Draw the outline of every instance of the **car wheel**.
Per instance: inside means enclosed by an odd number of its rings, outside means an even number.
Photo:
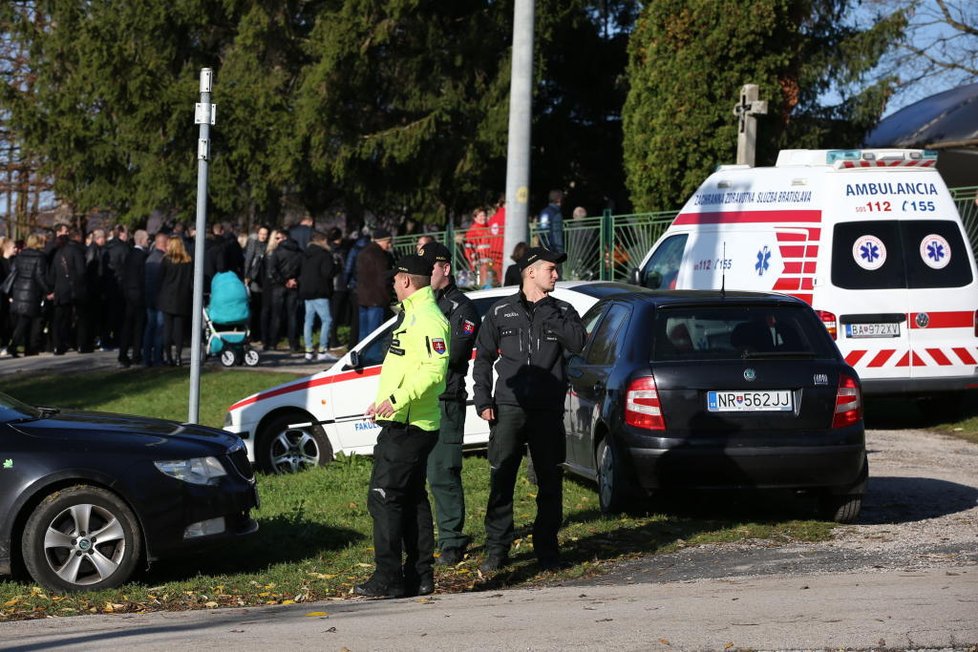
[[[600,511],[604,514],[616,514],[621,512],[625,509],[627,500],[630,495],[620,462],[613,448],[605,437],[599,444],[597,451],[597,485]]]
[[[25,565],[32,578],[46,588],[57,591],[95,590],[116,587],[129,579],[141,555],[142,537],[137,519],[131,510],[117,495],[97,487],[79,485],[62,490],[48,496],[37,506],[27,521],[22,541],[22,552]]]
[[[249,347],[245,352],[244,357],[244,364],[250,367],[254,367],[258,365],[260,361],[260,355],[258,351]]]
[[[847,524],[855,522],[860,512],[863,494],[823,494],[819,499],[819,509],[820,515],[824,520]]]
[[[233,367],[236,363],[237,354],[231,349],[224,349],[222,352],[220,357],[222,365],[226,367]]]
[[[333,460],[333,452],[328,439],[320,426],[307,426],[299,428],[289,428],[290,424],[302,423],[310,420],[309,415],[290,413],[273,419],[263,430],[263,436],[259,439],[260,451],[255,455],[261,469],[271,474],[287,474],[318,466],[325,466]]]

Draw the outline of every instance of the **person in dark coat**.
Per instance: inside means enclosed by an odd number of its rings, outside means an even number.
[[[33,344],[40,334],[41,301],[51,293],[48,283],[47,259],[43,251],[44,243],[39,236],[33,234],[28,237],[26,247],[16,258],[12,266],[16,273],[10,293],[11,305],[11,313],[16,320],[9,349],[10,357],[17,357],[17,347],[22,341],[25,355],[34,355],[38,352],[33,349]]]
[[[6,355],[13,327],[11,320],[9,296],[0,291],[0,355]],[[5,281],[10,271],[12,262],[15,255],[15,243],[12,239],[0,237],[0,285]]]
[[[167,244],[167,252],[162,261],[157,307],[164,315],[164,357],[177,366],[182,366],[182,351],[184,343],[184,327],[191,315],[193,296],[193,263],[180,238],[170,238]],[[171,351],[171,346],[175,346],[175,351]]]
[[[162,271],[162,262],[166,253],[170,236],[163,232],[155,234],[154,243],[145,260],[144,275],[144,294],[146,309],[146,324],[143,336],[143,349],[142,358],[147,366],[159,366],[163,364],[163,334],[164,322],[163,313],[157,308],[157,301]]]
[[[122,325],[126,310],[123,290],[126,259],[130,250],[129,241],[129,232],[126,226],[119,224],[113,230],[113,238],[107,242],[102,251],[102,276],[104,304],[105,311],[102,334],[102,345],[106,348],[114,348],[120,344]]]
[[[105,231],[101,229],[96,229],[91,232],[91,242],[86,246],[85,256],[87,271],[88,299],[84,313],[88,323],[86,331],[91,337],[96,338],[99,349],[104,348],[105,344],[103,339],[105,318],[104,277],[105,273],[103,251],[107,243]],[[89,342],[80,343],[81,351],[87,351],[93,347],[93,343]],[[77,319],[82,318],[80,313]]]
[[[265,332],[263,328],[263,290],[262,285],[264,273],[264,261],[271,231],[268,226],[262,225],[257,228],[255,236],[249,239],[244,251],[244,281],[249,290],[250,329],[252,341],[264,341]]]
[[[121,367],[127,368],[133,363],[142,365],[142,339],[146,321],[145,275],[148,239],[146,230],[137,230],[134,234],[134,247],[128,252],[123,267],[122,284],[122,292],[125,303],[125,311],[122,324],[118,361]],[[128,354],[131,345],[132,351],[132,359]]]
[[[386,313],[391,303],[391,283],[387,273],[393,268],[392,243],[392,236],[386,229],[377,228],[373,235],[373,241],[360,252],[356,259],[357,295],[359,310],[359,336],[361,340],[368,336],[383,323]]]
[[[280,232],[278,244],[266,259],[267,281],[270,286],[270,292],[266,300],[271,300],[271,319],[269,325],[270,335],[264,345],[266,349],[274,349],[280,336],[282,319],[287,323],[287,336],[291,352],[295,353],[299,352],[298,307],[298,279],[302,263],[302,252],[296,242],[289,237],[287,229]]]
[[[54,318],[54,355],[63,355],[72,341],[72,329],[75,328],[74,339],[76,350],[80,353],[92,353],[90,324],[91,296],[86,258],[86,251],[83,245],[80,231],[76,228],[72,227],[58,245],[50,271],[53,283],[55,309]]]

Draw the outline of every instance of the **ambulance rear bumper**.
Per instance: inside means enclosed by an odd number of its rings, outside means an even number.
[[[970,391],[978,391],[978,372],[972,375],[947,377],[900,379],[861,379],[863,394],[869,396],[887,396],[914,395]]]

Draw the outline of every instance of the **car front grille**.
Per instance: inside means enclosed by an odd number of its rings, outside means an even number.
[[[251,481],[254,477],[254,470],[250,462],[247,457],[247,453],[245,448],[241,446],[230,452],[228,458],[236,472],[245,479]]]

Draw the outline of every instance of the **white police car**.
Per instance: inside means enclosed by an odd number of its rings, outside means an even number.
[[[371,454],[380,428],[363,415],[375,397],[380,371],[394,319],[391,319],[358,344],[330,368],[317,374],[271,388],[239,400],[228,409],[224,425],[226,431],[239,434],[245,441],[249,458],[260,470],[271,473],[289,473],[330,462],[336,454]],[[582,315],[603,296],[633,290],[632,286],[605,282],[559,282],[553,293],[554,297],[568,302]],[[469,404],[465,422],[464,445],[469,448],[484,447],[488,440],[488,424],[477,416],[471,403],[472,393],[471,365],[467,381]],[[473,300],[481,316],[499,299],[517,292],[514,286],[472,292],[468,296]]]

